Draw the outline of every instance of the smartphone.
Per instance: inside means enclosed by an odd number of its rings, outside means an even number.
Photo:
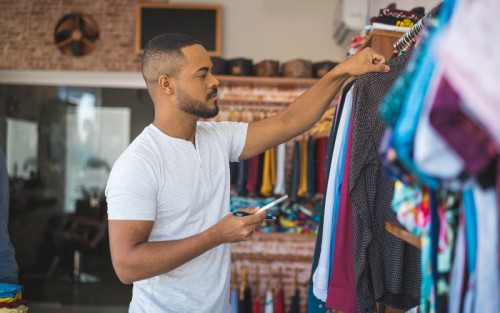
[[[282,196],[282,197],[275,200],[260,208],[259,209],[258,211],[254,213],[250,213],[242,211],[233,211],[232,214],[236,216],[245,216],[255,214],[268,210],[275,205],[276,205],[286,200],[289,197],[286,195]],[[267,219],[274,219],[277,218],[269,214],[264,218]]]

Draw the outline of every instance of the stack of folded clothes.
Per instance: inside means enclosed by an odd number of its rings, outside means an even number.
[[[425,14],[425,9],[422,7],[418,7],[414,8],[409,11],[396,9],[395,7],[388,7],[379,10],[379,15],[371,18],[370,21],[373,26],[379,26],[375,28],[383,28],[382,25],[397,27],[410,28],[422,18]]]
[[[22,299],[22,295],[23,287],[20,285],[4,283],[0,283],[0,313],[24,313],[28,312],[28,302]]]

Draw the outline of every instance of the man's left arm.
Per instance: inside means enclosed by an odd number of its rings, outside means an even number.
[[[385,64],[385,58],[370,48],[365,49],[341,63],[324,76],[310,88],[297,98],[284,110],[275,116],[249,124],[247,134],[245,145],[239,159],[244,160],[261,153],[269,148],[287,141],[304,132],[314,125],[321,117],[329,106],[338,92],[346,81],[351,78],[359,76],[369,72],[387,72],[390,68]]]

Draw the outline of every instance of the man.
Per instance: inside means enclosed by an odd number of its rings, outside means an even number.
[[[114,269],[122,283],[134,283],[130,312],[196,312],[219,313],[229,312],[230,243],[249,240],[263,220],[266,213],[237,217],[229,214],[229,189],[230,185],[229,162],[247,159],[303,133],[321,117],[345,81],[368,72],[389,70],[383,57],[367,49],[337,66],[278,115],[252,124],[224,122],[217,123],[199,122],[199,118],[209,118],[217,115],[217,78],[211,74],[212,64],[207,52],[197,40],[180,34],[162,34],[149,41],[144,50],[142,72],[155,108],[155,119],[131,144],[116,162],[111,172],[106,191],[108,207],[110,246]]]
[[[0,283],[5,283],[18,284],[18,269],[14,249],[11,243],[8,231],[9,209],[9,179],[5,157],[3,152],[0,148]]]

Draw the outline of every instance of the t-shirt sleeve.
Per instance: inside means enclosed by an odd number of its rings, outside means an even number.
[[[234,122],[218,122],[214,123],[221,139],[226,147],[229,154],[229,162],[237,162],[241,154],[245,145],[248,126],[248,123]]]
[[[114,165],[109,177],[105,192],[108,209],[108,220],[147,220],[154,221],[156,217],[156,203],[158,188],[158,171],[155,171],[153,165],[143,157],[133,154],[119,158]]]

